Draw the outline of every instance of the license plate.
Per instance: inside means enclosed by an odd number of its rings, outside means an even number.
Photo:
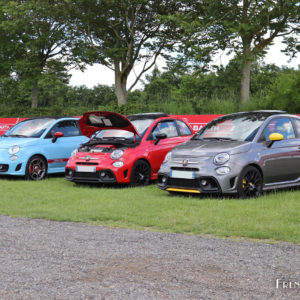
[[[96,167],[92,166],[77,166],[76,169],[77,172],[96,172]]]
[[[170,177],[175,178],[192,179],[196,178],[195,177],[195,173],[190,171],[183,171],[175,170],[171,170],[170,175]]]

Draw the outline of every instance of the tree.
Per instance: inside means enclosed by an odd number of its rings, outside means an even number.
[[[166,51],[171,50],[174,44],[179,40],[181,30],[177,27],[170,29],[169,23],[162,23],[162,17],[181,10],[182,6],[181,1],[167,0],[104,0],[100,1],[94,0],[66,0],[70,6],[70,26],[76,29],[78,37],[78,46],[73,53],[89,63],[99,63],[104,65],[115,72],[115,92],[119,106],[125,104],[129,93],[137,83],[143,74],[149,70],[154,65],[159,55],[164,55]],[[140,68],[132,85],[127,88],[129,74],[135,71],[135,67],[139,64]]]
[[[295,49],[300,46],[297,42],[297,36],[299,32],[300,11],[299,0],[204,0],[200,2],[195,0],[193,1],[194,12],[193,16],[194,20],[187,24],[187,28],[194,31],[193,41],[189,42],[192,46],[193,51],[189,54],[198,55],[197,48],[199,41],[203,43],[202,39],[205,39],[208,47],[202,48],[198,47],[202,52],[204,48],[211,53],[218,49],[234,51],[241,64],[240,103],[241,107],[249,102],[250,88],[250,78],[251,64],[259,57],[264,55],[267,48],[273,44],[275,38],[280,37],[284,37],[287,44],[287,50],[290,54],[295,55]],[[199,32],[197,24],[201,25]],[[205,30],[202,29],[204,24]]]
[[[263,56],[267,47],[272,45],[275,38],[280,37],[290,37],[294,34],[299,33],[299,24],[300,8],[298,0],[279,0],[275,1],[269,0],[260,0],[226,1],[220,0],[213,4],[218,4],[227,12],[224,17],[218,24],[224,27],[224,31],[232,33],[227,36],[228,45],[234,50],[241,60],[242,72],[240,92],[240,106],[248,104],[250,93],[250,79],[251,65],[259,56]]]
[[[61,75],[65,75],[67,71],[67,67],[74,61],[69,55],[69,50],[73,40],[69,33],[65,24],[64,9],[64,3],[54,0],[16,0],[12,1],[2,1],[0,5],[0,10],[2,18],[1,28],[0,32],[6,32],[9,36],[5,43],[6,52],[10,53],[12,65],[12,72],[22,80],[25,80],[31,86],[32,102],[32,108],[38,108],[38,83],[44,73],[53,73]]]

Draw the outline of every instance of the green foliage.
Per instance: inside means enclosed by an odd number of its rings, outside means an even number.
[[[136,90],[130,93],[126,105],[118,107],[113,87],[101,85],[90,88],[83,86],[72,87],[67,85],[64,77],[59,78],[52,74],[44,74],[39,82],[39,89],[40,107],[35,110],[30,108],[30,87],[23,81],[7,77],[0,79],[0,116],[6,117],[13,116],[68,115],[80,115],[85,112],[95,110],[115,111],[126,115],[143,112],[161,111],[173,114],[224,114],[239,111],[238,88],[239,79],[234,70],[238,70],[238,64],[232,63],[213,72],[207,73],[196,72],[192,74],[175,75],[170,70],[163,72],[156,70],[148,76],[143,90]],[[273,65],[253,65],[253,78],[252,97],[250,103],[242,109],[246,110],[269,109],[281,109],[296,113],[300,112],[299,70],[280,68]]]
[[[72,63],[76,63],[75,58],[71,57],[69,51],[72,46],[73,41],[65,21],[65,4],[61,1],[55,1],[33,0],[19,1],[2,1],[0,5],[0,20],[2,21],[0,27],[0,43],[4,32],[7,38],[0,48],[0,70],[3,65],[6,70],[5,61],[1,61],[1,53],[7,56],[10,66],[10,71],[29,86],[31,90],[36,89],[32,96],[32,106],[36,108],[38,104],[37,91],[36,87],[43,74],[54,74],[58,77],[64,76],[67,79],[67,67]]]
[[[272,87],[271,92],[266,98],[266,103],[270,108],[274,109],[278,109],[285,110],[291,113],[300,113],[300,70],[289,70],[289,71],[281,73],[275,81]]]
[[[172,50],[172,46],[178,41],[181,35],[180,31],[176,30],[172,27],[173,23],[170,21],[163,23],[164,17],[176,13],[183,5],[181,1],[171,0],[163,0],[159,1],[155,0],[135,0],[131,1],[125,0],[107,0],[103,1],[91,0],[67,0],[69,7],[69,19],[70,27],[76,34],[76,46],[73,50],[73,54],[78,57],[83,61],[89,63],[100,63],[115,71],[115,88],[119,105],[124,105],[127,100],[128,92],[130,92],[137,82],[136,80],[131,86],[127,87],[128,79],[135,66],[139,63],[142,67],[136,75],[138,80],[154,64],[159,55],[163,55]]]

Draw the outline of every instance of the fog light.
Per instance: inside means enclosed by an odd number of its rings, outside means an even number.
[[[166,184],[167,180],[167,177],[165,176],[163,176],[161,180],[163,184]]]
[[[14,161],[18,159],[18,156],[16,155],[12,155],[10,158],[11,161]]]
[[[68,175],[71,176],[73,175],[73,171],[71,170],[69,170]]]
[[[106,172],[102,171],[100,174],[100,177],[105,177],[106,176]]]
[[[119,168],[123,166],[124,164],[125,163],[121,161],[117,161],[113,163],[113,166],[117,168]]]
[[[221,167],[216,169],[216,173],[219,175],[225,175],[229,173],[231,172],[229,171],[231,171],[229,167],[223,166],[225,167]]]
[[[207,184],[207,180],[201,180],[201,184],[202,186],[206,186]]]

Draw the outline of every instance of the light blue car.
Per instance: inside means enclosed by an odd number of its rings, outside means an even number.
[[[28,179],[33,180],[42,180],[47,174],[62,173],[65,171],[65,166],[72,152],[81,144],[88,141],[87,137],[82,135],[78,122],[78,118],[66,118],[44,117],[29,119],[22,121],[11,128],[5,134],[0,137],[0,175],[13,175],[24,176]]]

